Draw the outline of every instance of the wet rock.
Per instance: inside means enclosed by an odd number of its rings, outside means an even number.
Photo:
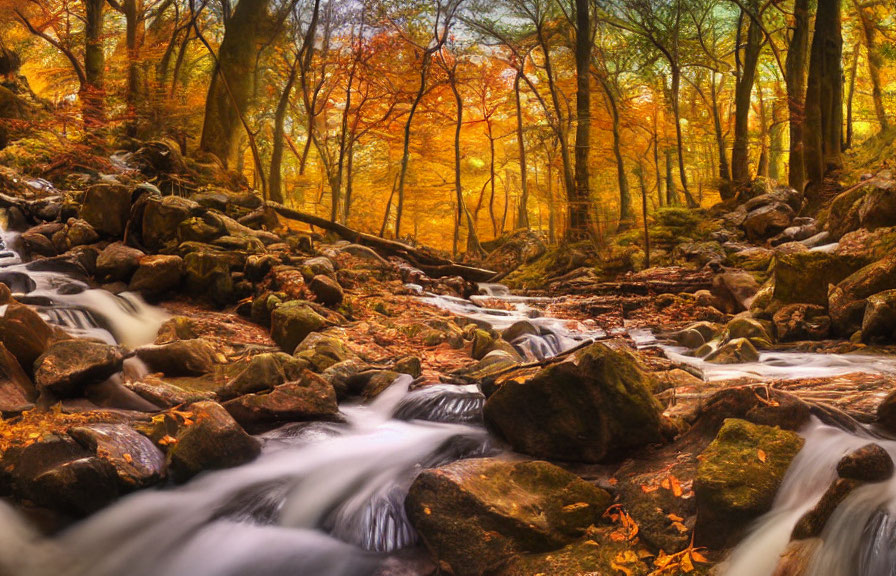
[[[96,275],[98,280],[102,282],[128,281],[139,265],[141,259],[145,256],[143,252],[137,249],[126,246],[119,241],[106,247],[99,255],[96,262]]]
[[[810,304],[791,304],[783,307],[774,314],[773,319],[777,336],[779,341],[823,340],[829,336],[831,324],[831,320],[824,307]]]
[[[159,483],[165,477],[165,457],[161,450],[150,440],[126,424],[91,424],[71,429],[69,434],[84,447],[113,466],[117,475],[119,487],[122,492],[128,492]]]
[[[862,323],[862,341],[867,343],[878,342],[890,342],[896,340],[896,290],[888,290],[868,297]]]
[[[0,416],[21,412],[31,407],[33,402],[36,398],[36,391],[33,384],[14,356],[0,342]]]
[[[296,348],[308,335],[325,327],[329,324],[325,318],[315,312],[305,301],[292,301],[283,304],[274,309],[271,314],[271,337],[284,352],[292,353]]]
[[[339,338],[328,334],[314,332],[307,335],[295,349],[293,356],[306,361],[315,372],[322,372],[333,365],[351,359],[356,359],[357,355]]]
[[[859,209],[858,216],[862,227],[871,230],[896,225],[896,183],[891,179],[876,183],[867,191]]]
[[[282,304],[286,295],[282,293],[276,293],[266,292],[253,299],[250,312],[250,317],[253,322],[266,327],[270,327],[271,323],[271,317],[273,310]]]
[[[753,275],[743,271],[728,271],[713,276],[713,281],[712,293],[722,305],[722,310],[729,313],[738,313],[749,309],[752,302],[760,287]]]
[[[230,270],[230,262],[225,255],[207,251],[190,252],[184,257],[185,285],[188,292],[194,295],[210,298],[215,304],[224,305],[229,303],[233,300],[234,288]]]
[[[522,553],[535,553],[555,550],[583,535],[588,526],[599,523],[601,516],[611,500],[609,494],[572,474],[545,462],[509,462],[491,459],[461,460],[443,467],[422,472],[413,483],[406,501],[408,516],[435,560],[445,569],[458,576],[478,576],[491,573],[508,560]]]
[[[896,288],[896,253],[862,268],[845,278],[829,290],[829,307],[834,331],[841,336],[849,336],[861,327],[865,311],[866,299],[876,294]]]
[[[376,397],[394,383],[400,374],[390,370],[372,370],[365,373],[359,374],[357,379],[352,383],[352,387],[358,389],[361,396],[366,399],[372,399]]]
[[[318,302],[327,306],[336,306],[342,303],[344,296],[343,289],[335,279],[325,275],[320,274],[313,277],[308,284],[309,289],[315,297]]]
[[[730,419],[725,421],[716,438],[702,454],[694,487],[698,513],[695,534],[696,543],[713,548],[722,548],[734,544],[749,524],[771,508],[776,493],[791,462],[803,445],[803,439],[796,433],[766,426],[752,424],[742,420]]]
[[[674,341],[678,344],[692,350],[697,349],[707,343],[703,335],[700,331],[690,328],[684,328],[686,329],[673,333],[671,336]]]
[[[26,371],[31,371],[37,358],[45,352],[55,334],[53,329],[32,309],[15,301],[9,301],[8,305],[0,305],[0,341]]]
[[[362,374],[370,370],[370,366],[359,359],[349,359],[330,366],[321,373],[321,377],[330,382],[336,392],[337,397],[340,401],[345,399],[351,395],[356,394],[363,388],[363,379]]]
[[[123,235],[130,214],[131,204],[131,191],[124,186],[111,184],[97,184],[86,190],[81,208],[80,216],[98,232],[108,236],[119,237]]]
[[[577,364],[566,362],[548,367],[526,382],[507,381],[490,396],[485,406],[485,421],[508,440],[515,450],[532,455],[563,460],[598,462],[621,458],[634,448],[663,441],[668,431],[658,403],[652,395],[653,383],[630,354],[613,350],[601,344],[596,344],[579,353]]]
[[[757,242],[767,239],[780,233],[791,225],[795,214],[793,209],[785,203],[775,203],[761,206],[749,212],[741,226],[750,240]]]
[[[52,257],[58,254],[57,248],[49,238],[43,235],[30,232],[22,234],[21,239],[25,252],[32,256],[39,256]]]
[[[794,527],[791,536],[792,540],[801,540],[819,537],[829,519],[836,509],[861,483],[857,480],[838,478],[831,485],[819,501],[811,510],[801,517]]]
[[[536,554],[522,554],[511,559],[497,572],[497,576],[531,576],[536,574],[558,576],[602,575],[621,574],[642,575],[650,573],[647,560],[640,558],[629,543],[614,541],[610,529],[591,529],[587,537],[557,550]]]
[[[759,361],[759,353],[748,338],[737,338],[726,343],[705,357],[705,361],[717,364],[739,364]]]
[[[888,452],[878,444],[871,443],[854,451],[841,459],[837,466],[838,475],[842,478],[871,483],[886,481],[892,477],[894,472],[894,463]]]
[[[473,359],[480,360],[490,351],[495,343],[495,338],[488,332],[481,329],[476,329],[473,335],[471,354]]]
[[[776,259],[774,274],[775,282],[774,298],[784,303],[805,303],[828,307],[828,285],[839,283],[861,268],[865,264],[861,259],[822,252],[802,252],[798,253],[779,255]]]
[[[152,255],[140,258],[137,268],[131,279],[129,289],[151,295],[160,295],[179,287],[184,273],[184,264],[183,259],[176,255]]]
[[[333,386],[321,377],[306,370],[299,379],[276,386],[271,392],[247,394],[226,402],[223,407],[232,415],[235,420],[248,430],[255,432],[273,428],[283,423],[300,421],[334,419],[338,413],[337,397]]]
[[[272,353],[258,354],[251,359],[245,369],[227,383],[219,393],[221,397],[227,399],[246,394],[267,391],[285,382],[298,380],[308,365],[307,361],[295,358],[285,353]]]
[[[269,254],[253,255],[247,258],[244,270],[246,276],[250,281],[258,283],[264,279],[274,267],[280,264],[280,259],[273,255]]]
[[[190,405],[189,410],[192,414],[192,424],[179,426],[172,441],[168,442],[168,459],[170,473],[175,481],[183,482],[203,471],[237,466],[254,459],[260,452],[261,447],[259,441],[248,435],[221,405],[214,402],[198,402]]]
[[[782,555],[776,568],[771,576],[804,576],[808,574],[810,563],[816,552],[823,543],[821,539],[813,538],[815,539],[795,540],[790,542]]]
[[[147,199],[143,212],[141,226],[142,237],[146,247],[153,251],[160,250],[168,244],[176,241],[179,226],[181,222],[189,217],[192,212],[198,208],[198,204],[178,196],[168,196],[164,197],[151,197]]]
[[[888,394],[878,407],[877,412],[877,424],[886,430],[892,433],[896,433],[896,389]]]
[[[71,218],[67,222],[65,227],[61,230],[53,235],[52,241],[58,252],[64,252],[74,247],[92,244],[99,240],[99,235],[90,224],[83,220]]]
[[[189,340],[198,338],[198,332],[196,324],[193,319],[185,316],[174,316],[163,323],[159,329],[155,340],[155,344],[164,344],[173,342],[179,340]]]
[[[746,247],[738,250],[729,255],[729,262],[738,268],[749,271],[760,272],[764,272],[769,269],[775,255],[774,251],[766,248],[758,247]]]
[[[87,384],[97,383],[121,371],[123,363],[122,353],[117,347],[86,340],[62,340],[52,344],[45,353],[35,361],[35,383],[41,393],[47,392],[58,397],[69,397],[82,395]]]
[[[315,276],[320,275],[333,276],[335,273],[335,266],[332,261],[328,258],[321,256],[305,260],[302,265],[301,271],[306,281],[310,281]]]
[[[421,377],[422,371],[422,362],[420,358],[412,356],[399,359],[391,368],[396,372],[409,375],[415,378]]]
[[[168,382],[163,381],[149,374],[140,381],[134,382],[126,382],[125,386],[141,398],[161,409],[168,409],[179,405],[214,399],[216,395],[211,391],[189,390]]]
[[[744,338],[748,339],[755,346],[759,348],[771,348],[770,324],[753,318],[747,314],[743,314],[733,318],[728,323],[722,337],[725,340]]]
[[[209,341],[199,338],[187,340],[178,340],[170,343],[157,345],[146,345],[136,349],[137,356],[153,370],[162,372],[169,376],[182,376],[201,375],[211,371],[215,362],[215,348]]]

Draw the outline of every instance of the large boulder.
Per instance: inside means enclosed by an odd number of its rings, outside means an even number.
[[[189,252],[184,258],[185,276],[185,283],[187,291],[193,295],[205,297],[220,305],[228,304],[233,300],[234,292],[234,287],[230,269],[230,261],[226,255],[208,251]]]
[[[129,492],[161,482],[165,475],[165,455],[150,439],[124,424],[112,424],[98,423],[75,427],[68,433],[84,447],[113,466],[118,478],[119,489],[123,492]]]
[[[204,401],[190,405],[189,410],[192,416],[192,422],[178,427],[175,436],[163,437],[162,440],[167,440],[169,469],[174,481],[183,482],[203,471],[237,466],[257,457],[261,449],[260,441],[247,434],[221,405],[214,402]]]
[[[857,330],[861,328],[866,305],[866,299],[875,294],[896,288],[896,253],[860,269],[832,287],[829,292],[829,308],[834,331],[841,336],[848,336]]]
[[[53,343],[45,353],[35,361],[35,382],[40,393],[48,392],[57,397],[69,397],[81,395],[88,384],[98,383],[122,370],[123,358],[120,348],[102,343],[85,340],[63,340]]]
[[[216,349],[210,342],[201,338],[185,340],[178,340],[169,343],[156,345],[146,345],[136,349],[137,356],[153,370],[159,371],[169,376],[183,376],[200,375],[210,372],[214,366]]]
[[[338,413],[338,409],[336,392],[331,384],[316,374],[306,370],[299,379],[275,386],[272,391],[247,394],[226,402],[223,407],[246,429],[254,432],[273,428],[286,422],[335,419]]]
[[[309,289],[315,297],[318,302],[327,306],[336,306],[342,303],[344,297],[344,293],[342,288],[338,282],[329,276],[321,274],[318,274],[312,278],[308,284]]]
[[[241,372],[231,380],[218,392],[220,397],[227,399],[246,394],[269,391],[275,387],[288,381],[298,380],[308,365],[307,361],[295,358],[288,354],[280,352],[259,354],[252,358]]]
[[[703,359],[707,362],[717,364],[739,364],[759,361],[759,354],[752,342],[747,338],[736,338],[727,342],[709,354]]]
[[[869,297],[865,309],[862,324],[862,338],[864,342],[871,342],[882,341],[886,342],[896,340],[896,290],[888,290]]]
[[[348,360],[359,358],[339,337],[326,333],[314,332],[305,337],[295,349],[293,353],[295,357],[307,361],[315,372],[322,372],[333,365]]]
[[[869,230],[896,225],[896,181],[891,177],[870,188],[865,195],[858,212],[859,220],[862,227]]]
[[[789,205],[779,202],[775,202],[757,208],[749,212],[741,226],[750,240],[757,242],[776,236],[790,226],[795,215],[794,211]]]
[[[45,352],[55,334],[54,330],[32,309],[15,301],[11,301],[4,306],[0,306],[0,341],[26,371],[31,371],[35,362],[39,356]]]
[[[778,340],[783,342],[790,341],[813,340],[823,340],[829,336],[831,321],[824,307],[810,304],[790,304],[783,307],[774,314],[773,319]]]
[[[30,407],[36,396],[36,391],[33,384],[14,356],[0,342],[0,415],[20,412]]]
[[[119,237],[123,235],[130,214],[131,204],[131,191],[126,187],[115,184],[96,184],[86,190],[81,207],[80,216],[92,226],[98,232],[108,236]]]
[[[140,258],[137,269],[134,273],[129,286],[129,290],[141,292],[148,295],[159,295],[175,289],[180,285],[184,272],[184,264],[183,259],[176,255],[151,255]]]
[[[602,344],[595,344],[579,353],[576,363],[566,362],[547,367],[526,382],[508,381],[492,394],[486,403],[484,415],[487,423],[509,442],[515,450],[536,456],[562,460],[596,462],[620,459],[637,447],[664,441],[667,430],[661,407],[652,394],[652,381],[630,354],[613,350]]]
[[[142,251],[125,245],[120,242],[116,242],[106,247],[98,256],[96,262],[96,274],[98,281],[107,282],[128,281],[133,273],[137,270],[141,259],[145,256]]]
[[[828,287],[839,283],[860,269],[865,263],[863,259],[855,257],[815,251],[777,255],[774,272],[775,283],[774,298],[783,303],[805,303],[828,307]]]
[[[330,324],[324,317],[316,313],[308,303],[301,301],[291,301],[278,306],[271,314],[271,337],[284,352],[293,353],[298,345],[311,333],[320,330]]]
[[[405,504],[409,518],[440,567],[458,576],[478,576],[492,573],[508,560],[523,553],[545,552],[558,549],[580,537],[589,526],[599,524],[601,516],[611,501],[609,494],[576,476],[546,462],[511,462],[492,459],[461,460],[443,467],[422,472],[411,487]]]
[[[698,512],[695,536],[697,544],[714,548],[723,548],[734,544],[753,520],[771,509],[775,496],[792,461],[800,450],[804,441],[797,433],[735,419],[727,419],[716,437],[701,455],[694,487]]]
[[[727,271],[713,276],[712,287],[712,293],[721,304],[723,311],[730,313],[738,313],[749,309],[755,296],[761,287],[752,274],[742,271]]]
[[[168,196],[164,197],[151,197],[147,199],[144,207],[141,225],[142,238],[146,247],[152,250],[159,250],[171,243],[176,242],[180,223],[189,217],[191,213],[199,208],[198,204],[190,200],[176,196]]]

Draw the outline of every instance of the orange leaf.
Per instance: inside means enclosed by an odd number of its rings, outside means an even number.
[[[758,459],[762,462],[765,463],[767,459],[767,454],[761,449],[760,448],[757,452]]]

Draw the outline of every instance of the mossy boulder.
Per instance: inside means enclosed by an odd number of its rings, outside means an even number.
[[[866,262],[861,258],[823,252],[812,251],[777,255],[774,270],[774,298],[783,303],[805,303],[828,307],[828,287],[839,283],[863,267]]]
[[[144,253],[138,249],[127,246],[120,242],[115,242],[104,248],[97,258],[95,272],[97,279],[102,282],[112,282],[123,281],[127,282],[138,267],[141,258],[144,257]]]
[[[443,568],[458,576],[478,576],[491,573],[511,558],[523,553],[536,553],[556,550],[584,535],[589,526],[597,524],[611,500],[610,494],[548,462],[513,462],[491,459],[461,460],[443,467],[422,472],[411,486],[406,502],[408,516],[433,558]]]
[[[126,187],[114,184],[96,184],[87,189],[82,202],[80,214],[81,218],[88,222],[99,233],[115,237],[121,237],[127,224],[131,208],[131,191]]]
[[[749,339],[745,338],[738,338],[729,341],[710,353],[705,357],[705,361],[716,364],[739,364],[759,361],[759,354],[755,347]],[[697,355],[702,351],[698,348]]]
[[[775,496],[792,461],[803,446],[804,441],[797,433],[778,428],[754,424],[740,419],[726,419],[716,437],[701,455],[694,487],[698,512],[695,536],[697,544],[714,548],[723,548],[734,544],[752,521],[771,509]]]
[[[847,336],[861,328],[866,305],[866,299],[876,294],[896,288],[896,253],[886,257],[860,269],[832,287],[829,293],[829,306],[833,329],[838,335]]]
[[[344,296],[343,289],[337,281],[331,277],[323,274],[318,274],[311,279],[308,283],[308,288],[314,295],[316,300],[322,304],[328,306],[337,306],[342,303]]]
[[[271,337],[285,353],[293,353],[299,344],[309,335],[327,326],[327,320],[316,312],[306,301],[290,301],[279,306],[271,312]]]
[[[45,352],[55,334],[54,330],[32,309],[11,299],[6,305],[0,308],[0,341],[26,371],[30,373],[37,358]]]
[[[179,287],[184,273],[184,264],[183,259],[176,255],[152,255],[141,257],[131,280],[128,290],[140,292],[152,296],[163,294]]]
[[[756,348],[770,348],[772,339],[770,335],[770,324],[753,318],[747,314],[737,316],[729,321],[723,334],[723,339],[730,340],[741,338],[747,338]]]
[[[868,298],[864,313],[861,332],[863,342],[869,343],[878,342],[891,342],[896,340],[896,290],[889,290],[874,295]]]
[[[117,347],[86,340],[62,340],[52,344],[44,354],[35,361],[35,382],[39,391],[43,393],[47,392],[57,397],[68,397],[81,395],[87,385],[100,382],[120,371],[123,364],[123,355]]]
[[[295,349],[294,356],[307,362],[315,372],[322,372],[333,365],[351,359],[357,359],[357,355],[337,336],[329,334],[314,332],[305,337]]]
[[[614,541],[612,531],[604,527],[590,530],[587,536],[558,550],[536,554],[522,554],[513,558],[497,572],[497,576],[523,576],[542,575],[559,576],[608,575],[646,576],[652,572],[647,558],[641,558],[631,543]],[[700,572],[690,572],[696,576]]]
[[[217,304],[222,305],[230,303],[234,296],[234,287],[230,269],[230,260],[225,255],[209,251],[197,251],[186,254],[184,258],[185,280],[185,285],[188,292],[193,295],[208,298]]]
[[[308,365],[307,361],[295,358],[287,353],[279,352],[259,354],[253,357],[239,374],[227,383],[219,392],[219,396],[226,399],[246,394],[268,391],[285,382],[299,379]]]
[[[810,304],[790,304],[784,306],[774,314],[773,320],[778,340],[782,342],[808,340],[823,340],[829,336],[831,324],[831,320],[824,307]]]
[[[271,391],[243,395],[225,403],[224,407],[240,425],[252,432],[268,430],[287,422],[330,419],[334,419],[338,413],[337,397],[333,386],[321,377],[306,370],[298,379],[275,386]]]
[[[151,197],[147,199],[143,212],[141,227],[143,241],[147,248],[154,251],[164,248],[168,244],[176,242],[180,223],[189,217],[191,213],[199,208],[198,204],[187,199],[176,196],[168,196],[164,197]]]
[[[137,356],[153,370],[162,372],[169,376],[182,376],[201,375],[209,372],[214,368],[216,349],[208,340],[200,338],[186,340],[178,340],[165,344],[141,346],[136,350]]]
[[[602,344],[595,344],[579,353],[576,363],[566,362],[547,367],[526,382],[508,381],[495,391],[486,402],[484,414],[487,424],[509,441],[515,450],[536,456],[561,460],[599,462],[622,458],[635,448],[664,441],[668,431],[661,407],[652,394],[654,384],[631,354],[614,350]]]

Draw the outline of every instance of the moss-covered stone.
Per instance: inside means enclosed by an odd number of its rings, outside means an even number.
[[[828,307],[828,287],[839,283],[860,269],[866,263],[863,259],[852,256],[844,256],[823,252],[800,252],[789,254],[781,254],[776,257],[774,273],[775,283],[774,298],[786,304],[793,303],[807,303]]]
[[[282,304],[271,312],[271,337],[284,352],[293,353],[298,345],[310,334],[323,328],[328,325],[327,320],[315,312],[305,301],[293,301]]]
[[[611,501],[609,494],[565,470],[546,462],[510,462],[492,459],[475,459],[461,461],[421,473],[411,487],[406,503],[407,514],[436,562],[457,576],[479,576],[493,571],[509,559],[521,553],[535,553],[555,550],[582,536],[590,525],[599,523],[602,514]]]
[[[803,440],[797,433],[767,426],[753,424],[744,420],[728,419],[724,423],[716,438],[702,454],[694,486],[698,511],[695,533],[698,544],[716,548],[732,545],[751,521],[770,509],[778,489],[792,461],[803,446]]]
[[[830,289],[829,296],[829,307],[834,331],[841,336],[848,336],[857,330],[861,328],[866,304],[866,299],[876,294],[896,288],[896,253],[857,270]]]
[[[356,359],[357,355],[341,340],[337,336],[314,332],[305,337],[295,349],[294,356],[306,361],[315,372],[322,372],[333,365],[351,359]]]
[[[759,353],[749,339],[743,338],[738,338],[729,341],[710,353],[705,357],[705,361],[717,364],[739,364],[759,361]],[[695,352],[700,353],[702,348]]]
[[[588,536],[558,550],[537,554],[522,554],[512,559],[497,572],[497,576],[524,576],[543,575],[558,576],[611,575],[624,574],[628,576],[645,576],[652,572],[645,559],[642,559],[629,543],[614,541],[607,528],[589,530]],[[690,572],[695,575],[701,572]]]
[[[276,386],[272,391],[265,393],[254,393],[241,396],[225,403],[224,407],[238,423],[249,431],[256,432],[270,429],[286,422],[329,419],[333,419],[338,412],[336,392],[330,382],[306,370],[299,379]]]

